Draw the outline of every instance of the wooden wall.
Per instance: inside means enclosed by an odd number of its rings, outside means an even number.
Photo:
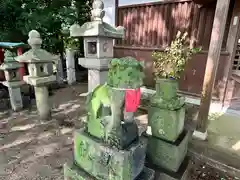
[[[185,72],[180,81],[180,90],[189,93],[187,94],[199,95],[201,91],[205,69],[213,22],[215,10],[215,3],[207,6],[199,8],[199,6],[190,0],[168,0],[154,3],[118,7],[118,20],[117,24],[126,27],[126,35],[125,39],[116,41],[115,54],[117,57],[128,56],[133,56],[140,60],[145,61],[146,68],[145,69],[146,76],[145,83],[148,86],[154,86],[154,78],[152,74],[152,60],[151,53],[156,50],[160,51],[170,44],[171,41],[175,38],[177,31],[188,32],[190,45],[200,46],[204,49],[200,54],[195,56],[189,63]],[[225,50],[228,31],[227,27],[226,29],[219,68],[223,67],[228,58],[228,54]],[[223,71],[219,71],[217,75],[216,88],[220,82],[223,78]],[[215,92],[220,90],[216,89]],[[227,26],[229,27],[229,22]]]

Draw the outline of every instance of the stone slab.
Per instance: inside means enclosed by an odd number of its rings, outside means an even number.
[[[64,164],[64,180],[97,180],[96,178],[87,173],[83,170],[77,166],[73,163],[74,164]],[[141,173],[135,180],[154,180],[154,178],[155,172],[151,169],[145,167]],[[101,179],[104,180],[108,180],[108,179]],[[109,180],[113,180],[114,179],[110,179]]]
[[[100,177],[104,179],[108,179],[110,177],[114,178],[118,180],[131,180],[135,178],[140,174],[144,167],[145,155],[147,144],[146,138],[141,138],[137,141],[133,143],[127,148],[125,150],[121,150],[114,148],[108,146],[99,140],[93,137],[90,137],[88,133],[87,134],[83,128],[79,130],[75,131],[74,142],[74,158],[77,165],[90,174],[95,177]]]
[[[144,133],[148,138],[147,156],[148,158],[152,163],[156,165],[172,171],[177,172],[179,168],[187,154],[189,137],[190,137],[190,132],[189,132],[185,130],[174,143],[169,142],[155,137],[150,135],[151,134]]]
[[[46,86],[56,81],[56,76],[52,75],[52,76],[41,77],[37,77],[25,76],[23,78],[26,83],[34,86]]]
[[[170,171],[163,168],[155,165],[148,162],[146,162],[146,167],[153,169],[156,171],[156,180],[186,180],[188,175],[188,170],[190,159],[189,157],[186,157],[180,167],[178,171],[176,172]]]

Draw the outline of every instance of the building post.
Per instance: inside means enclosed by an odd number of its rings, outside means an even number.
[[[210,44],[207,61],[206,66],[204,79],[200,106],[197,124],[197,130],[194,134],[195,136],[205,140],[207,136],[207,132],[208,116],[212,97],[212,93],[214,86],[217,71],[222,45],[226,24],[230,2],[230,0],[218,0],[217,2],[215,14],[212,31]]]

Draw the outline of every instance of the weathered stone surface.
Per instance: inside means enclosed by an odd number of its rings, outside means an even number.
[[[16,111],[21,110],[23,108],[23,104],[22,99],[21,92],[20,88],[8,88],[10,99],[11,105],[13,110]]]
[[[148,137],[147,158],[148,156],[149,161],[156,165],[174,172],[177,172],[179,168],[187,154],[188,142],[190,134],[189,132],[185,131],[184,131],[177,140],[173,143],[171,143],[155,137],[150,134],[146,134]]]
[[[64,179],[67,180],[97,180],[97,179],[87,173],[78,167],[74,164],[68,165],[69,164],[65,164],[64,167]],[[140,175],[135,179],[138,180],[153,180],[154,178],[154,171],[148,168],[144,168]],[[98,180],[111,180],[109,179],[111,178],[105,179],[98,178]],[[120,180],[118,179],[113,179],[116,180]]]
[[[145,158],[145,154],[147,143],[145,138],[141,139],[133,144],[125,150],[120,150],[113,148],[111,148],[91,137],[82,129],[75,132],[74,143],[74,154],[75,160],[77,165],[82,168],[87,172],[98,179],[121,180],[131,180],[137,177],[143,169],[144,165]]]
[[[128,146],[134,141],[138,138],[138,128],[136,123],[134,120],[134,116],[132,116],[124,117],[125,90],[120,90],[112,88],[107,85],[99,86],[91,93],[90,93],[88,97],[89,101],[87,102],[88,106],[88,119],[86,124],[87,128],[87,132],[93,136],[101,140],[105,143],[111,146],[117,147],[119,149],[123,149]],[[127,119],[125,122],[125,117]]]
[[[56,80],[56,76],[52,75],[53,76],[41,77],[37,77],[25,76],[23,78],[26,83],[34,86],[46,86],[50,84],[55,82]]]
[[[173,172],[157,166],[152,164],[151,163],[147,161],[145,165],[146,165],[146,167],[153,169],[157,172],[155,172],[156,176],[156,180],[186,180],[188,175],[189,157],[186,157],[180,167],[178,171],[177,172]]]
[[[36,96],[36,103],[39,114],[41,120],[49,120],[51,117],[51,111],[49,99],[49,95],[48,88],[45,86],[41,86],[43,87],[34,87]]]
[[[153,136],[158,137],[162,139],[164,139],[168,141],[174,142],[182,132],[184,127],[185,115],[185,108],[183,107],[179,109],[175,110],[173,110],[163,109],[158,107],[150,106],[148,114],[148,123],[150,127],[151,125],[152,134]]]

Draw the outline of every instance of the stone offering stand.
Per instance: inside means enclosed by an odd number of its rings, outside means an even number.
[[[149,162],[159,168],[161,172],[160,176],[160,180],[169,180],[182,179],[183,176],[188,164],[187,156],[187,151],[188,143],[190,136],[190,132],[184,129],[185,113],[185,101],[183,97],[177,95],[177,81],[165,79],[158,79],[156,83],[156,93],[152,97],[150,101],[150,105],[148,115],[148,121],[149,127],[145,135],[148,137],[147,157]]]

